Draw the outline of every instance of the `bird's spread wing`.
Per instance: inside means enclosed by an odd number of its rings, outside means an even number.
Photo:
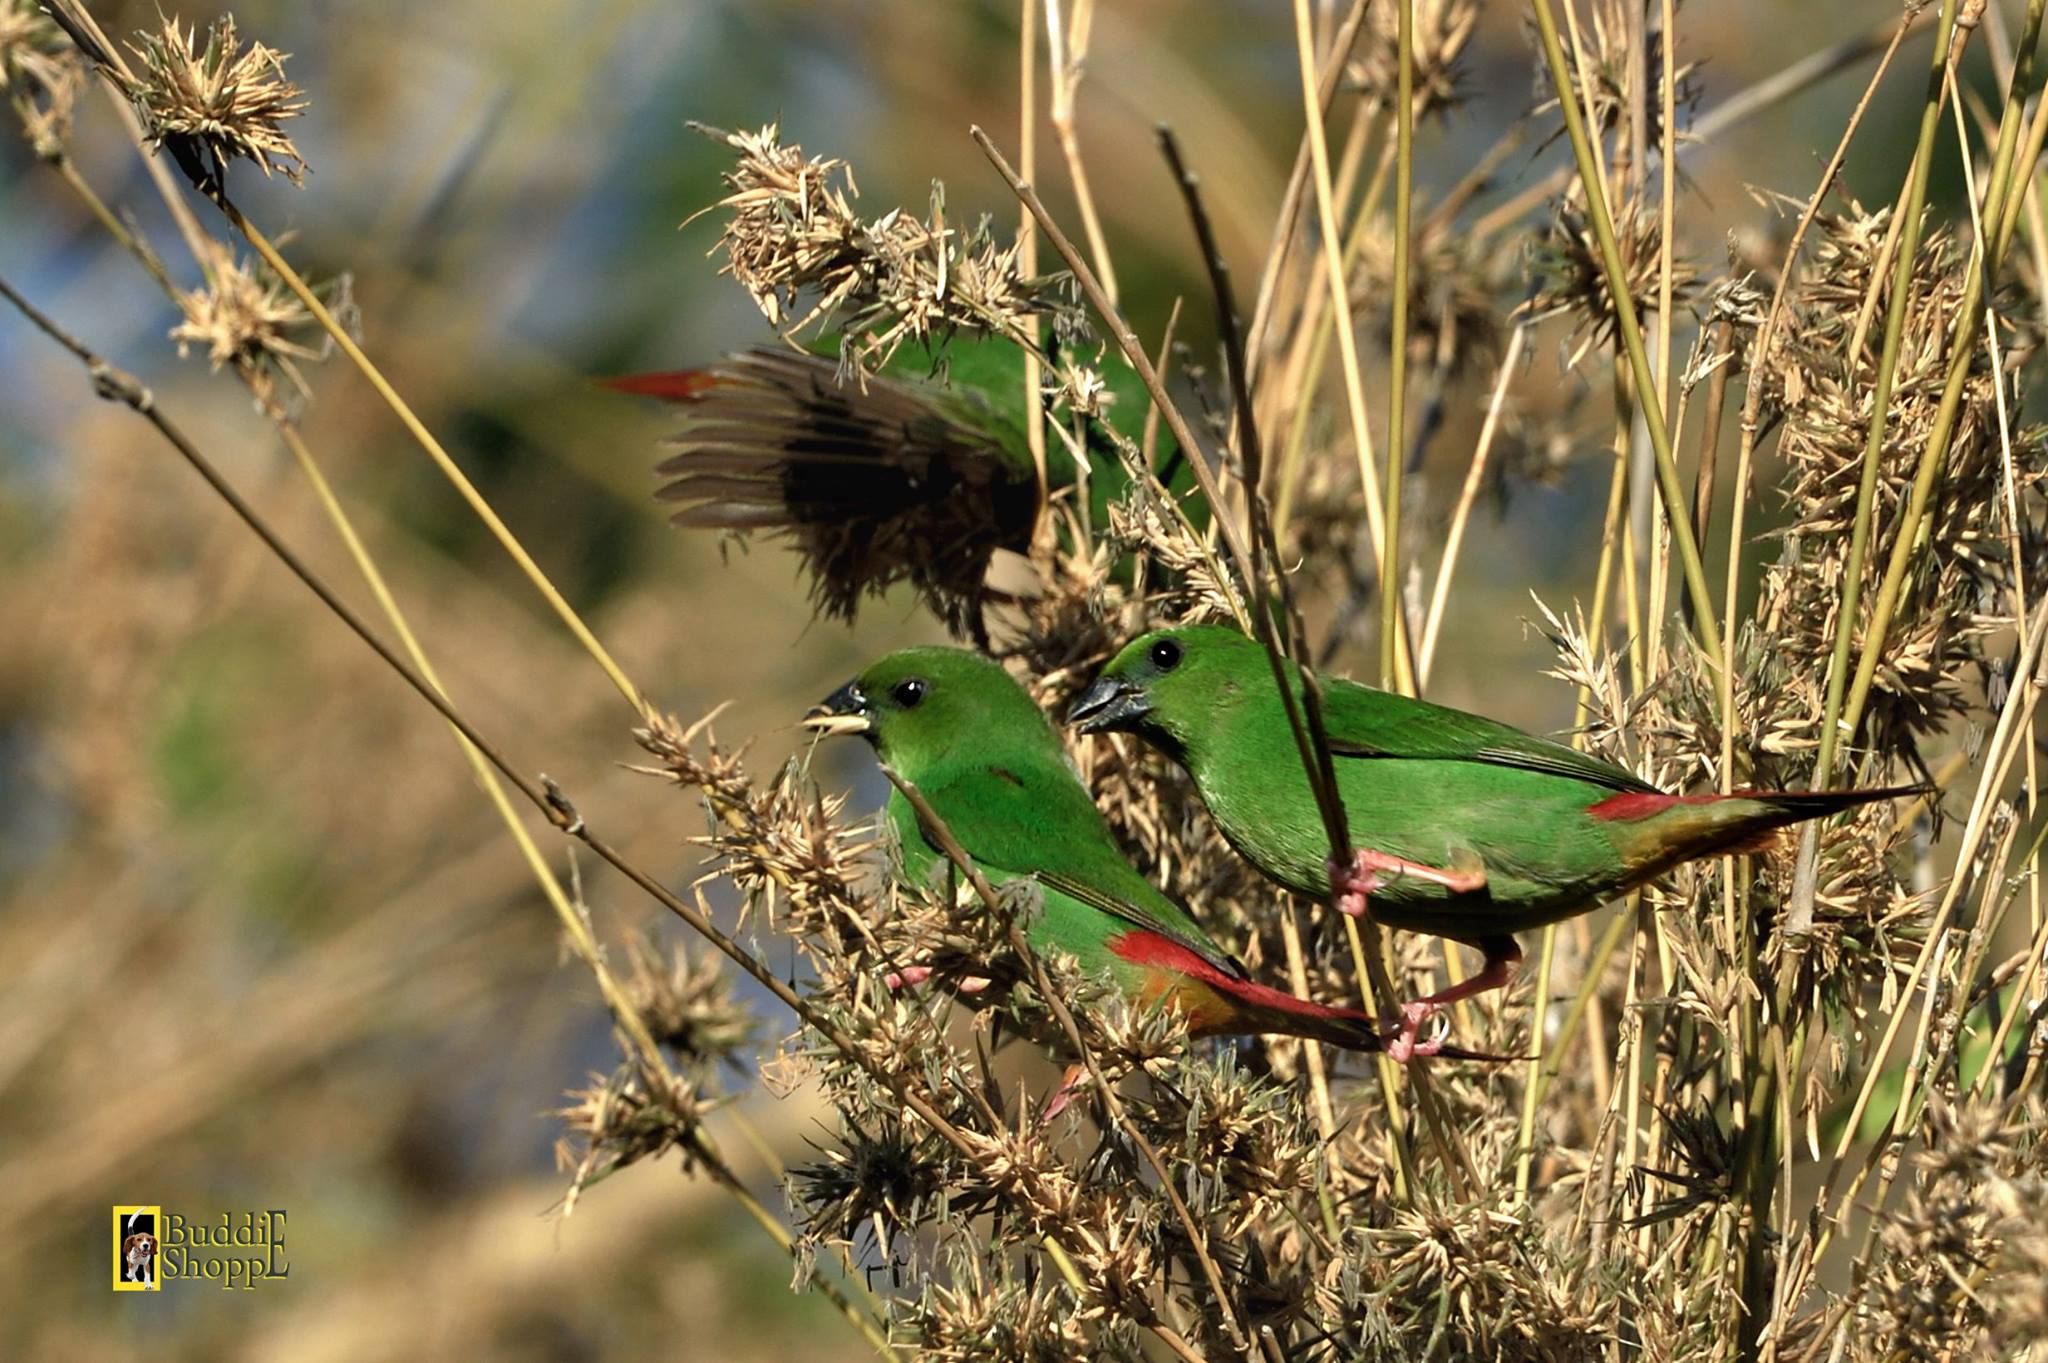
[[[981,764],[925,789],[926,798],[945,818],[950,833],[977,863],[992,871],[1027,877],[1135,928],[1160,934],[1194,952],[1233,978],[1245,978],[1244,967],[1209,938],[1185,911],[1129,864],[1085,790],[1063,766],[1049,772],[1034,764]],[[928,832],[927,841],[944,855]]]
[[[1324,710],[1331,752],[1346,757],[1480,762],[1567,777],[1615,791],[1653,793],[1656,788],[1622,768],[1569,747],[1473,714],[1340,680],[1325,681]]]
[[[958,634],[975,628],[989,557],[995,547],[1025,545],[1037,514],[1037,485],[1028,449],[967,397],[936,386],[878,377],[841,379],[834,360],[804,353],[757,349],[735,354],[708,369],[635,378],[613,386],[684,402],[686,419],[658,473],[667,480],[656,496],[677,506],[671,521],[681,527],[776,533],[788,537],[810,565],[816,600],[826,614],[852,619],[860,599],[908,578]]]

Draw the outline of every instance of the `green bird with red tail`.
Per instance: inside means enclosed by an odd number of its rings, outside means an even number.
[[[883,761],[918,790],[961,847],[994,885],[1028,879],[1042,892],[1043,907],[1022,926],[1033,950],[1062,950],[1135,1001],[1178,1007],[1194,1035],[1274,1033],[1305,1037],[1367,1052],[1382,1049],[1382,1027],[1369,1013],[1311,1002],[1257,982],[1176,903],[1131,866],[1073,767],[1055,729],[1019,683],[994,661],[962,649],[924,646],[887,654],[812,710],[804,723],[818,732],[860,734]],[[898,790],[891,793],[887,813],[898,835],[899,875],[929,885],[950,862],[910,801]],[[898,970],[898,981],[917,983],[927,971]],[[1497,1058],[1447,1049],[1446,1056],[1481,1059]]]
[[[1025,350],[1005,337],[962,333],[940,345],[904,344],[876,375],[853,376],[832,355],[766,347],[739,352],[705,368],[606,379],[608,388],[682,404],[686,419],[658,473],[668,480],[656,496],[679,506],[670,519],[679,526],[784,536],[806,563],[819,612],[851,621],[861,600],[906,580],[953,634],[986,644],[984,580],[996,549],[1028,550],[1040,516],[1037,473],[1026,435]],[[1046,481],[1054,494],[1085,484],[1088,522],[1099,529],[1131,483],[1116,438],[1137,442],[1148,400],[1134,373],[1112,359],[1099,368],[1106,388],[1098,414],[1078,421],[1074,446],[1049,429],[1045,443]],[[1154,472],[1200,526],[1208,515],[1182,453],[1167,439],[1155,457]]]
[[[1116,730],[1137,733],[1186,768],[1225,838],[1267,877],[1301,894],[1324,900],[1335,892],[1347,913],[1364,912],[1392,928],[1425,932],[1475,946],[1487,957],[1481,972],[1451,989],[1408,1003],[1386,1050],[1396,1059],[1435,1053],[1438,1040],[1418,1040],[1418,1031],[1447,1003],[1503,986],[1522,953],[1512,934],[1571,918],[1688,860],[1758,848],[1779,828],[1874,801],[1921,793],[1920,789],[1682,795],[1663,792],[1616,765],[1482,717],[1336,678],[1321,679],[1324,724],[1354,853],[1337,865],[1263,646],[1231,628],[1200,626],[1159,630],[1128,642],[1072,707],[1068,719],[1086,732]]]

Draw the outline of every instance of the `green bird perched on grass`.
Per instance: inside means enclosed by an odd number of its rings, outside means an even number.
[[[1025,350],[1003,337],[962,335],[937,348],[905,344],[878,375],[851,377],[832,356],[764,347],[736,353],[707,368],[606,380],[607,387],[684,404],[688,417],[659,473],[670,479],[656,495],[681,507],[671,517],[676,526],[772,532],[790,540],[810,571],[820,612],[851,620],[861,599],[906,579],[953,633],[986,644],[984,579],[996,549],[1028,550],[1040,516],[1036,468],[1026,439]],[[1054,494],[1086,479],[1090,525],[1104,526],[1109,504],[1127,493],[1130,481],[1110,430],[1135,443],[1148,401],[1134,374],[1110,362],[1101,368],[1111,401],[1081,426],[1081,461],[1058,433],[1048,429],[1045,453],[1047,485]],[[1191,492],[1193,473],[1169,440],[1154,461],[1159,480],[1178,496]],[[1188,505],[1198,522],[1207,518],[1197,495]]]
[[[1368,898],[1377,921],[1468,943],[1486,954],[1482,971],[1453,988],[1407,1004],[1386,1049],[1396,1059],[1435,1053],[1436,1041],[1417,1041],[1417,1032],[1444,1004],[1503,986],[1522,953],[1512,934],[1572,917],[1685,861],[1757,848],[1775,829],[1872,801],[1920,792],[1912,789],[1686,796],[1662,792],[1618,766],[1482,717],[1340,679],[1323,679],[1323,718],[1354,851],[1348,865],[1331,862],[1326,831],[1263,646],[1231,629],[1210,626],[1156,630],[1125,645],[1067,716],[1084,731],[1136,732],[1185,767],[1228,842],[1272,880],[1317,899],[1337,891],[1344,911],[1362,914]]]
[[[1382,1049],[1379,1020],[1364,1012],[1312,1003],[1251,980],[1243,966],[1214,943],[1184,910],[1130,865],[1072,766],[1055,730],[1024,689],[998,663],[963,649],[925,646],[889,653],[814,708],[804,723],[819,732],[860,734],[892,769],[918,789],[961,847],[994,885],[1029,879],[1042,891],[1043,907],[1023,928],[1033,950],[1060,949],[1135,1001],[1176,1006],[1194,1035],[1282,1033],[1367,1051]],[[949,860],[901,790],[891,794],[887,813],[899,836],[899,874],[928,885]],[[895,983],[920,983],[929,969],[897,971]]]

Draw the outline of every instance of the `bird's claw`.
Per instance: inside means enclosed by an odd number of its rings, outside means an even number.
[[[935,972],[933,967],[928,965],[912,965],[889,971],[883,977],[884,983],[893,993],[922,986],[932,978]],[[963,995],[976,995],[988,989],[993,981],[987,976],[970,974],[962,976],[954,983],[954,991]]]
[[[1352,917],[1362,917],[1367,910],[1369,897],[1387,883],[1376,868],[1370,867],[1365,862],[1366,853],[1358,853],[1353,863],[1333,857],[1328,861],[1328,872],[1331,883],[1337,892],[1336,903],[1340,911]]]
[[[1039,1119],[1041,1125],[1049,1124],[1068,1108],[1088,1077],[1085,1067],[1079,1064],[1072,1064],[1064,1071],[1061,1081],[1041,1112]]]
[[[1405,1064],[1416,1058],[1425,1058],[1438,1054],[1447,1042],[1450,1024],[1440,1004],[1426,1000],[1411,1000],[1403,1005],[1398,1019],[1390,1024],[1385,1054],[1397,1063]],[[1418,1035],[1424,1025],[1433,1022],[1429,1035],[1419,1040]]]

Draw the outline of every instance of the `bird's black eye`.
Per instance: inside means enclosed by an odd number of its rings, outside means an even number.
[[[926,682],[918,678],[910,678],[897,683],[891,690],[892,697],[902,709],[914,708],[924,699],[927,689]]]
[[[1183,657],[1183,648],[1178,641],[1168,638],[1156,641],[1148,651],[1148,658],[1153,667],[1160,672],[1169,672],[1178,666]]]

